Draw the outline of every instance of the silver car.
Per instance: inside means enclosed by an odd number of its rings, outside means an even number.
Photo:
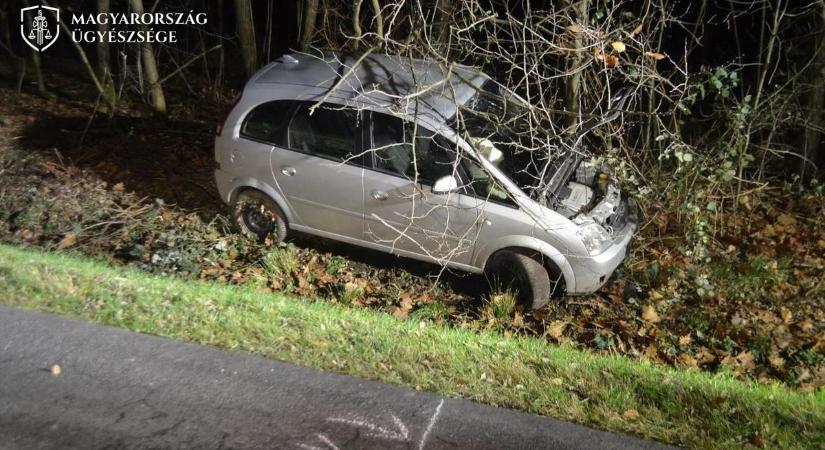
[[[528,107],[525,101],[476,70],[456,65],[447,67],[427,61],[382,55],[356,56],[328,53],[320,57],[301,54],[286,55],[257,72],[220,120],[215,141],[216,181],[221,198],[232,207],[233,217],[241,231],[253,238],[281,242],[291,229],[473,273],[492,274],[506,286],[512,283],[525,307],[538,309],[555,294],[590,294],[600,288],[624,258],[637,226],[635,207],[609,175],[572,152],[551,157],[551,152],[525,151],[503,127],[495,126]]]

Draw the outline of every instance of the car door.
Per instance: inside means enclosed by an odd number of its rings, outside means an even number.
[[[299,102],[288,126],[286,147],[274,147],[270,163],[271,171],[279,188],[286,198],[298,222],[293,227],[303,231],[314,232],[332,237],[340,237],[363,240],[363,202],[364,194],[362,182],[364,175],[363,158],[358,150],[361,144],[361,127],[360,112],[335,105],[323,104],[310,114],[311,102]]]
[[[370,121],[371,129],[368,155],[372,157],[372,168],[364,178],[365,234],[367,240],[384,247],[391,252],[407,256],[417,256],[442,262],[470,264],[475,238],[478,231],[478,200],[464,193],[463,188],[445,193],[434,193],[432,188],[435,181],[444,176],[453,175],[462,180],[456,152],[448,140],[422,127],[389,115],[372,112]]]

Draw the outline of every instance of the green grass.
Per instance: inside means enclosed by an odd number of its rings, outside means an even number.
[[[677,370],[619,357],[607,357],[549,345],[540,339],[516,337],[444,327],[425,322],[400,321],[388,315],[367,310],[341,308],[322,302],[287,298],[219,284],[187,282],[179,279],[161,277],[64,254],[49,254],[0,245],[0,301],[11,305],[86,319],[143,332],[294,362],[299,364],[502,406],[696,448],[737,447],[759,441],[769,448],[818,448],[825,440],[825,393],[802,394],[778,385],[762,385],[737,381],[727,376]]]

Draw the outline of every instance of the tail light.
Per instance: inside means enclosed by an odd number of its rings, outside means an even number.
[[[238,94],[226,107],[217,125],[216,130],[216,135],[221,136],[226,121],[229,116],[236,105],[240,102],[241,98],[241,94]]]

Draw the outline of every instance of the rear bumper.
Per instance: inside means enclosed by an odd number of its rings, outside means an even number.
[[[628,208],[625,226],[620,231],[616,232],[616,238],[611,246],[599,255],[583,257],[579,256],[568,259],[575,274],[575,286],[567,288],[567,295],[584,295],[593,293],[604,285],[618,266],[620,265],[627,255],[635,233],[638,228],[638,216],[636,206],[632,200],[628,200]]]
[[[219,169],[216,169],[214,175],[217,188],[219,194],[221,198],[224,203],[229,204],[231,200],[232,188],[232,183],[234,178],[227,172]]]

